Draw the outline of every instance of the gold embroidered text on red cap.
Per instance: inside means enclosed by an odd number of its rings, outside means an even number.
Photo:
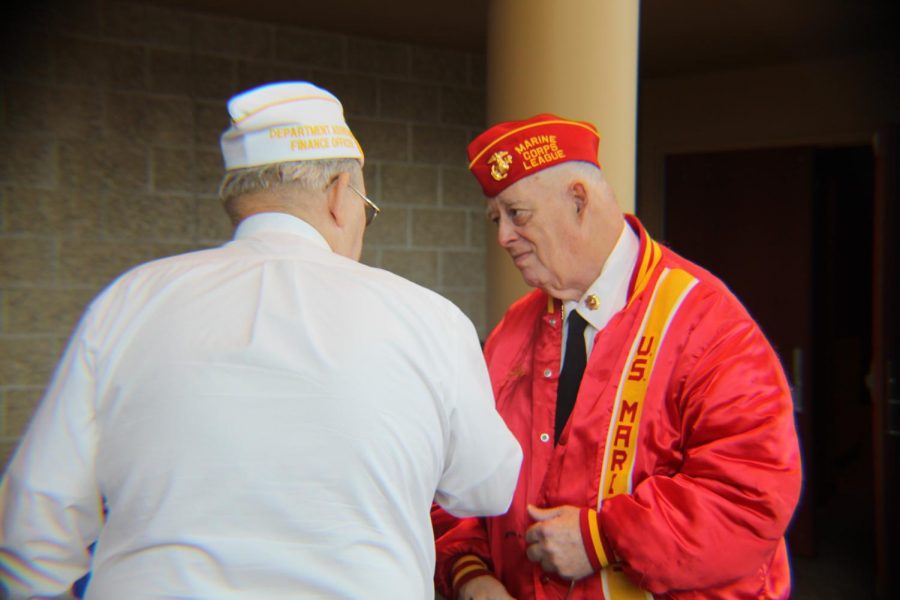
[[[568,161],[586,161],[598,166],[599,133],[591,123],[569,120],[550,114],[541,114],[526,120],[504,122],[492,127],[473,140],[468,147],[469,167],[487,196],[492,198],[517,181],[542,169]]]

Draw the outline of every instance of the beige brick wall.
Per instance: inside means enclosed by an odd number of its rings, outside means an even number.
[[[466,170],[465,146],[484,123],[484,56],[242,20],[228,19],[110,0],[87,0],[76,2],[37,2],[6,16],[0,59],[0,462],[5,463],[38,401],[70,333],[87,302],[120,272],[148,259],[221,243],[231,232],[214,194],[222,170],[217,138],[227,123],[225,101],[233,94],[263,82],[308,78],[342,98],[348,121],[366,151],[367,189],[385,210],[367,234],[363,261],[401,274],[452,299],[471,317],[483,338],[485,334],[484,293],[484,217],[481,193]]]

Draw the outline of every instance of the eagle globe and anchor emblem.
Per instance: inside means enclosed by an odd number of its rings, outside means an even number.
[[[494,180],[499,181],[507,177],[510,166],[514,158],[506,151],[498,151],[493,154],[488,161],[488,164],[491,165],[490,172]]]

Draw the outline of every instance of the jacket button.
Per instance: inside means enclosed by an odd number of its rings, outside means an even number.
[[[541,576],[540,580],[543,584],[547,584],[551,581],[550,580],[549,576],[545,575],[543,575],[544,576]]]
[[[545,378],[548,378],[552,376],[552,370],[548,368],[544,370],[543,374]]]
[[[558,319],[553,318],[549,320],[549,324],[552,326],[556,326],[557,320]]]
[[[541,433],[539,437],[539,438],[542,442],[547,443],[550,439],[550,437],[548,433]]]

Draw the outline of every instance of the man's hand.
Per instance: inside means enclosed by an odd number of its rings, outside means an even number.
[[[465,583],[460,589],[457,596],[457,600],[516,600],[509,595],[504,585],[492,575],[483,575],[474,578]]]
[[[543,509],[529,504],[528,509],[529,515],[537,522],[526,530],[527,556],[531,561],[540,563],[545,571],[556,573],[566,579],[579,579],[591,574],[593,570],[583,544],[579,519],[580,509],[573,506],[562,506]]]

